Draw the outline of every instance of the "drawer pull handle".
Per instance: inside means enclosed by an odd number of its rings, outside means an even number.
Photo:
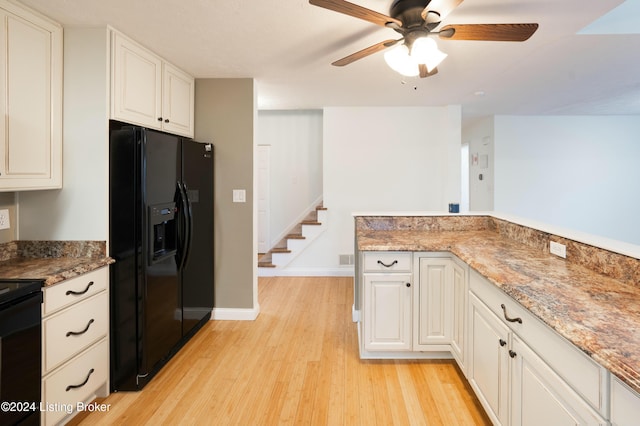
[[[514,351],[513,350],[509,350],[509,355],[511,358],[515,358],[517,355],[518,354]]]
[[[380,260],[378,260],[377,263],[383,266],[388,268],[393,266],[399,262],[396,260],[395,260],[390,264],[386,264]]]
[[[510,318],[507,314],[506,310],[506,306],[503,304],[501,304],[501,307],[503,311],[504,317],[508,322],[516,322],[522,324],[523,322],[521,318],[519,317],[514,318]]]
[[[95,320],[92,318],[88,323],[85,328],[85,329],[79,332],[70,331],[66,333],[66,337],[73,336],[81,335],[87,332],[88,331],[90,326]]]
[[[66,388],[66,392],[67,392],[72,389],[80,388],[87,384],[88,380],[89,382],[90,377],[94,372],[95,370],[92,368],[89,372],[86,378],[81,384],[75,385],[68,385]]]
[[[502,339],[499,339],[499,342],[500,346],[504,347],[506,345],[506,341]]]
[[[95,283],[92,281],[90,281],[85,289],[85,290],[79,292],[71,290],[69,290],[64,294],[67,295],[82,295],[88,292],[89,288]]]

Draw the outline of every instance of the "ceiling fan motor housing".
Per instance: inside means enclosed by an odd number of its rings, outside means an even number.
[[[421,15],[422,12],[430,2],[430,0],[395,0],[390,7],[390,16],[395,19],[400,20],[403,24],[402,28],[409,30],[415,27],[423,27],[425,22]]]

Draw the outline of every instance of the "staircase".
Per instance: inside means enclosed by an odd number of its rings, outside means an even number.
[[[258,255],[258,276],[272,276],[277,275],[277,271],[287,265],[310,244],[319,235],[326,229],[327,209],[320,204],[303,219],[300,223],[293,227],[285,237],[281,240],[267,253]]]

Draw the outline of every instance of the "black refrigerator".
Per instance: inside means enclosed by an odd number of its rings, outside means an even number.
[[[211,316],[214,294],[213,229],[213,146],[165,133],[113,121],[110,123],[109,254],[115,260],[110,273],[110,299],[111,385],[112,391],[140,390]]]

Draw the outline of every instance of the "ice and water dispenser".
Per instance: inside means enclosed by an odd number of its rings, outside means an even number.
[[[159,204],[149,206],[149,226],[150,230],[149,235],[149,260],[150,264],[155,263],[169,256],[175,255],[177,250],[177,241],[176,214],[177,210],[175,202]]]

